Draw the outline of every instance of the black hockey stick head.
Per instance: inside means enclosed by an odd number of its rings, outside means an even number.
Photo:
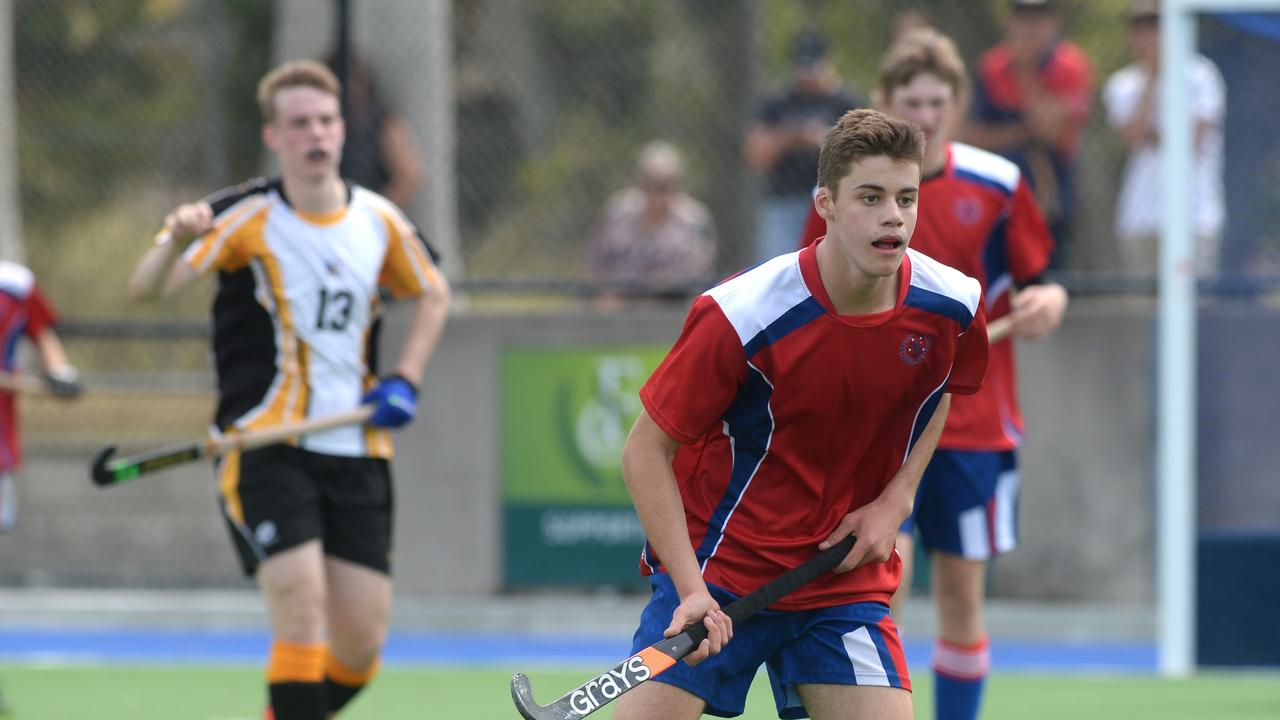
[[[574,717],[559,711],[554,706],[546,707],[541,706],[534,700],[530,680],[525,674],[517,672],[513,677],[511,683],[511,694],[514,703],[521,716],[527,720],[568,720]]]
[[[137,478],[142,475],[154,473],[197,460],[208,455],[204,442],[198,442],[179,445],[130,456],[112,459],[116,449],[114,445],[108,445],[98,452],[91,467],[91,476],[94,484],[103,487],[114,485]]]
[[[116,451],[116,447],[113,443],[105,446],[96,454],[91,467],[91,476],[93,484],[102,487],[108,486],[113,484],[118,480],[113,473],[107,469],[107,464]]]
[[[663,672],[694,650],[706,636],[706,627],[696,623],[682,633],[672,638],[665,638],[629,657],[612,668],[547,705],[540,705],[534,700],[530,680],[522,673],[514,674],[511,684],[512,698],[520,714],[527,720],[581,720],[640,684]]]

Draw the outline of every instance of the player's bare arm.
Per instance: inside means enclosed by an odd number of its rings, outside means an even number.
[[[396,369],[396,373],[408,380],[416,386],[420,384],[427,364],[434,352],[445,326],[450,298],[450,289],[443,275],[435,272],[429,287],[415,299],[413,314]]]
[[[681,600],[664,635],[671,638],[693,622],[704,621],[709,635],[694,652],[684,658],[687,663],[693,665],[718,652],[732,637],[732,624],[708,591],[689,540],[684,510],[672,464],[679,443],[659,427],[646,411],[642,411],[628,436],[621,455],[623,477],[646,535],[671,578]]]
[[[196,278],[196,273],[184,264],[177,262],[186,248],[197,238],[213,228],[213,210],[206,201],[182,204],[166,217],[164,227],[156,239],[155,245],[140,260],[129,282],[129,293],[135,299],[153,301],[169,297]]]
[[[744,159],[749,166],[758,172],[767,172],[786,147],[786,138],[776,130],[758,123],[751,128],[748,134],[743,153]]]
[[[1059,326],[1069,301],[1067,292],[1063,286],[1057,283],[1050,282],[1029,285],[1018,291],[1013,297],[1011,303],[1011,314],[1013,318],[1011,333],[1020,339],[1041,339],[1053,333]]]
[[[78,370],[70,363],[60,338],[52,328],[47,328],[35,338],[35,341],[40,361],[45,374],[46,387],[56,398],[74,398],[81,393]]]
[[[838,573],[850,571],[864,564],[887,561],[894,549],[899,528],[912,511],[919,483],[939,441],[952,398],[949,393],[943,395],[931,419],[902,466],[875,500],[849,513],[818,548],[824,550],[851,534],[857,535],[857,542],[843,562],[834,570]]]

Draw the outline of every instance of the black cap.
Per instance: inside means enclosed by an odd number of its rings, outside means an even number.
[[[813,30],[805,30],[797,34],[792,40],[790,48],[790,56],[793,64],[803,66],[813,65],[823,59],[827,52],[827,44],[823,36]]]

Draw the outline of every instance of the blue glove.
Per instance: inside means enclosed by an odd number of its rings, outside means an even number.
[[[381,380],[378,385],[367,393],[362,400],[363,404],[375,404],[375,409],[369,421],[371,425],[390,428],[397,428],[407,424],[415,418],[417,388],[401,375],[391,375]]]

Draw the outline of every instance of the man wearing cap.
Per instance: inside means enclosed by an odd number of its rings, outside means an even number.
[[[744,153],[747,164],[766,179],[767,185],[754,261],[762,261],[794,250],[795,239],[803,227],[812,204],[812,192],[817,176],[819,149],[829,128],[849,109],[866,105],[865,99],[846,86],[828,59],[826,40],[814,31],[805,30],[792,39],[790,53],[792,65],[789,86],[763,103],[746,138]]]
[[[1115,227],[1122,269],[1150,275],[1156,272],[1157,244],[1161,221],[1158,97],[1160,64],[1158,0],[1133,0],[1128,9],[1127,37],[1134,61],[1108,78],[1103,94],[1108,122],[1130,149],[1122,186],[1117,202]],[[1188,106],[1193,118],[1195,145],[1191,186],[1187,189],[1196,235],[1198,271],[1208,274],[1216,271],[1218,250],[1225,219],[1223,180],[1223,127],[1226,95],[1223,78],[1214,63],[1199,53],[1188,61]]]
[[[1061,268],[1075,202],[1073,167],[1081,133],[1090,112],[1093,79],[1091,63],[1080,47],[1060,37],[1060,19],[1056,0],[1012,0],[1012,12],[1004,41],[987,51],[979,60],[970,124],[964,136],[969,142],[1012,159],[1031,183],[1053,234],[1056,250],[1051,266]]]

